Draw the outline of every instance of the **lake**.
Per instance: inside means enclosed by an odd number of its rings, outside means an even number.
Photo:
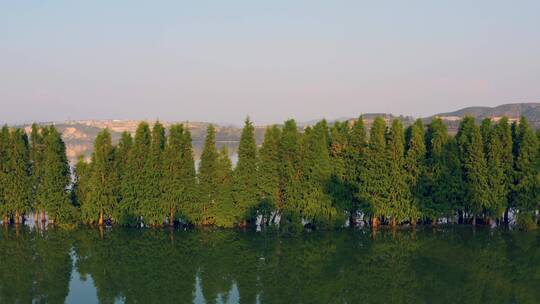
[[[0,303],[299,303],[538,303],[540,299],[540,233],[457,226],[424,227],[413,230],[380,230],[375,233],[367,229],[324,232],[317,231],[286,235],[275,232],[200,230],[187,231],[163,229],[81,229],[73,230],[0,227]]]

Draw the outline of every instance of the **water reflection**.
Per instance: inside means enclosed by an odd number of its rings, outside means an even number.
[[[0,231],[0,303],[61,303],[65,302],[88,303],[192,303],[369,303],[373,302],[396,303],[464,302],[469,303],[535,303],[540,296],[540,238],[538,233],[530,233],[483,229],[473,230],[469,227],[454,227],[413,231],[379,231],[375,236],[369,231],[345,231],[306,233],[293,236],[265,233],[222,231],[187,231],[118,229],[104,231],[89,229],[67,231],[55,229],[39,230],[22,227],[18,229],[2,227]]]

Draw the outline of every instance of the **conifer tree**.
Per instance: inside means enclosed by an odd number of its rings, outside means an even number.
[[[279,171],[280,167],[279,150],[281,131],[278,127],[274,125],[266,129],[262,146],[259,152],[259,179],[258,184],[260,192],[260,199],[258,209],[263,217],[263,223],[267,225],[271,224],[271,213],[275,210],[280,198],[279,184],[280,186]]]
[[[528,217],[532,216],[532,212],[536,210],[539,199],[538,192],[538,143],[537,139],[526,118],[522,116],[517,127],[517,146],[515,162],[516,182],[514,193],[515,204],[519,209],[521,220],[529,221]]]
[[[117,174],[120,181],[125,175],[129,160],[129,155],[133,147],[133,139],[130,133],[124,131],[122,134],[119,142],[115,149],[115,166],[118,173]]]
[[[297,128],[296,122],[293,120],[286,121],[282,130],[279,146],[280,171],[280,199],[277,206],[277,213],[280,217],[280,227],[282,224],[286,225],[289,223],[298,224],[300,220],[299,214],[296,213],[297,207],[300,203],[301,197],[301,185],[300,180],[301,176],[300,157],[300,135]]]
[[[505,222],[507,222],[508,216],[508,211],[511,202],[510,198],[512,189],[514,184],[514,159],[513,154],[512,129],[509,123],[507,117],[502,117],[499,121],[495,127],[495,134],[499,139],[501,143],[500,160],[503,168],[504,182],[504,191],[506,194],[503,204],[505,207]]]
[[[124,197],[124,186],[127,182],[128,177],[128,170],[130,155],[132,153],[133,145],[133,138],[129,132],[124,131],[121,136],[120,140],[114,150],[115,153],[114,158],[115,163],[114,164],[115,169],[118,183],[117,188],[118,186],[118,205],[114,212],[112,216],[117,223],[122,223],[124,219],[123,217],[124,213],[123,203],[125,202]]]
[[[163,177],[161,187],[163,191],[163,196],[160,202],[162,206],[162,214],[168,214],[168,219],[169,225],[173,225],[177,212],[179,211],[182,200],[184,177],[182,173],[184,143],[184,130],[182,125],[172,125],[170,128],[167,143],[163,157]]]
[[[403,127],[400,121],[395,119],[392,123],[388,136],[387,151],[390,162],[389,171],[387,172],[390,186],[386,191],[388,191],[388,199],[382,202],[385,214],[389,216],[392,226],[394,226],[407,219],[412,218],[418,218],[418,210],[412,205],[410,188],[407,182],[409,181],[405,167],[405,152],[404,154],[405,144]]]
[[[426,151],[424,126],[422,120],[418,119],[408,128],[406,133],[407,141],[405,165],[407,177],[407,181],[410,190],[413,209],[411,209],[411,223],[415,225],[420,216],[421,206],[424,200],[423,191],[424,186],[421,184],[425,182],[426,166]]]
[[[358,188],[360,181],[360,173],[363,167],[364,154],[367,146],[366,130],[365,129],[363,118],[359,117],[348,130],[347,143],[345,151],[345,174],[343,178],[344,193],[343,198],[345,203],[343,207],[347,212],[349,216],[349,222],[350,226],[354,226],[356,223],[356,216],[362,207],[362,203],[359,199],[357,194],[359,190]]]
[[[199,206],[198,211],[193,218],[194,221],[199,224],[206,225],[211,224],[214,220],[215,216],[209,212],[215,210],[214,206],[218,198],[218,190],[216,186],[218,183],[218,164],[218,153],[216,149],[215,134],[215,129],[213,125],[209,125],[207,129],[206,137],[199,165],[198,175],[199,185],[199,191],[201,200]]]
[[[197,186],[197,180],[195,167],[195,163],[193,155],[192,140],[190,129],[185,128],[183,134],[182,154],[180,170],[180,176],[182,177],[181,192],[181,199],[179,207],[180,207],[181,214],[186,220],[191,221],[191,217],[199,202],[199,194]]]
[[[29,157],[29,149],[27,136],[22,129],[16,129],[11,132],[10,136],[8,154],[7,152],[8,159],[6,180],[5,187],[5,202],[8,208],[8,212],[14,217],[16,224],[20,223],[20,216],[27,213],[30,208],[31,190],[30,164]]]
[[[389,153],[386,152],[386,123],[381,117],[377,117],[373,122],[370,132],[369,143],[363,161],[364,166],[360,173],[359,199],[367,203],[366,213],[372,217],[372,227],[378,226],[380,217],[387,214],[387,204],[389,195],[388,190],[391,186],[389,181],[388,174],[390,167]]]
[[[74,192],[75,200],[75,205],[82,210],[86,208],[85,205],[88,204],[88,195],[90,191],[89,188],[90,184],[89,183],[91,175],[91,166],[85,159],[84,155],[80,155],[75,166],[75,170],[74,174],[75,178],[73,187],[72,191]],[[83,218],[84,221],[84,215]]]
[[[233,173],[232,164],[229,157],[229,153],[226,146],[222,146],[219,152],[217,163],[217,182],[216,186],[217,190],[217,203],[212,206],[214,209],[210,212],[215,215],[214,224],[219,227],[229,228],[233,227],[237,220],[239,213],[233,199]]]
[[[45,146],[43,168],[43,178],[38,188],[37,195],[38,204],[44,208],[48,215],[50,221],[64,223],[73,220],[74,211],[68,191],[70,183],[70,171],[66,154],[65,145],[60,134],[54,126],[50,126],[46,132],[44,140]]]
[[[431,220],[432,223],[436,224],[438,218],[452,215],[457,208],[463,197],[462,190],[462,182],[461,165],[455,140],[450,138],[446,127],[440,118],[436,118],[429,124],[426,136],[426,172],[422,184],[422,190],[423,198],[421,208],[421,212],[424,218]]]
[[[479,127],[474,122],[473,117],[465,117],[462,121],[457,135],[456,136],[460,152],[460,156],[463,168],[465,186],[465,202],[466,211],[473,215],[473,224],[476,224],[476,217],[482,214],[489,202],[489,195],[488,172],[486,161],[484,154],[484,149],[483,142]]]
[[[38,186],[41,182],[42,178],[42,171],[45,145],[44,144],[44,138],[42,129],[38,127],[37,123],[33,123],[31,127],[30,144],[30,150],[29,155],[31,167],[31,191],[32,189],[30,204],[31,202],[31,209],[35,215],[35,221],[38,222],[39,220],[39,207],[35,204],[37,203],[36,196]]]
[[[242,226],[246,226],[247,222],[251,221],[254,217],[255,213],[253,209],[257,202],[259,197],[258,192],[257,178],[258,172],[257,167],[258,163],[257,156],[257,148],[255,140],[254,129],[252,122],[247,117],[241,136],[238,151],[238,162],[234,170],[233,196],[236,207],[239,213],[240,218],[238,219]]]
[[[162,124],[158,121],[156,121],[152,129],[150,153],[146,160],[144,171],[147,178],[144,187],[145,196],[139,211],[142,216],[143,216],[145,224],[154,226],[162,224],[165,217],[169,215],[169,212],[162,213],[160,206],[160,201],[163,195],[161,187],[162,179],[163,154],[166,143],[165,130]]]
[[[106,128],[97,135],[94,144],[94,149],[92,155],[88,185],[87,203],[82,206],[82,214],[84,219],[89,222],[93,222],[97,221],[99,225],[103,225],[106,218],[111,219],[117,207],[118,201],[118,187],[117,172],[115,171],[114,148],[112,144],[111,134]]]
[[[335,122],[330,131],[330,153],[332,173],[330,179],[324,187],[325,191],[329,194],[334,204],[343,214],[347,215],[351,226],[355,223],[354,217],[357,210],[357,203],[355,199],[357,188],[350,182],[353,178],[354,170],[350,170],[349,165],[356,165],[350,161],[353,155],[350,145],[350,129],[347,121],[343,122]]]
[[[140,209],[148,196],[146,189],[148,182],[148,174],[146,171],[146,165],[150,152],[151,138],[151,134],[149,126],[146,122],[141,122],[138,126],[136,132],[133,146],[129,154],[127,166],[125,172],[125,176],[122,180],[122,200],[121,207],[122,211],[121,222],[125,224],[132,225],[138,224],[141,216]]]
[[[330,181],[332,171],[328,149],[327,128],[326,121],[323,120],[315,125],[312,130],[306,130],[306,133],[303,147],[302,172],[302,198],[299,205],[296,206],[297,212],[301,214],[304,219],[316,226],[328,226],[332,224],[337,214],[335,209],[329,197],[325,191],[325,187]]]
[[[7,175],[9,171],[9,156],[8,156],[10,144],[10,132],[8,126],[4,125],[0,132],[0,214],[2,218],[4,224],[8,224],[9,209],[7,204],[5,200],[5,192],[7,179]]]
[[[483,143],[484,152],[485,156],[487,156],[489,148],[489,142],[493,132],[493,127],[490,118],[486,118],[481,121],[480,128],[480,132],[482,137]]]
[[[491,218],[498,219],[502,217],[507,205],[507,189],[505,173],[505,168],[503,162],[503,147],[500,135],[494,128],[490,133],[486,133],[487,138],[487,149],[486,156],[488,168],[488,174],[489,198],[486,210],[488,218],[488,223]]]

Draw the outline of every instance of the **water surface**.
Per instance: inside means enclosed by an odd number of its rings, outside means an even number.
[[[374,235],[370,230],[315,232],[287,235],[239,231],[198,231],[118,229],[82,229],[67,231],[58,229],[0,228],[0,303],[306,303],[538,303],[540,296],[540,233],[453,226],[435,229],[425,228],[415,230],[379,231]]]

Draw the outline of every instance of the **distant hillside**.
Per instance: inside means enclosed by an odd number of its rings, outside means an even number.
[[[472,116],[478,121],[488,118],[496,121],[505,116],[509,118],[510,121],[517,121],[522,115],[528,119],[532,126],[536,128],[540,127],[540,103],[516,103],[514,104],[506,104],[494,107],[469,107],[452,112],[436,114],[425,119],[428,123],[432,118],[437,117],[443,119],[448,126],[450,131],[453,132],[457,131],[458,126],[461,119],[466,116]]]
[[[57,129],[61,132],[66,145],[66,152],[70,161],[75,161],[80,154],[90,158],[93,147],[93,142],[98,133],[103,129],[108,128],[115,143],[120,139],[122,132],[126,131],[130,133],[134,134],[140,121],[136,120],[82,120],[78,121],[70,121],[50,123],[40,123],[40,125],[49,125],[54,124]],[[236,153],[241,133],[241,128],[215,125],[216,129],[216,142],[219,149],[222,145],[227,145],[231,154]],[[192,135],[195,157],[198,158],[202,150],[206,133],[206,129],[210,123],[200,122],[178,122],[183,124],[189,128]],[[255,134],[257,143],[261,145],[264,135],[265,127],[255,126]],[[177,122],[160,122],[166,127]],[[29,133],[31,129],[30,125],[24,125],[23,128]],[[154,122],[148,121],[151,127]]]
[[[93,147],[93,142],[98,132],[106,128],[110,129],[114,143],[118,141],[122,132],[126,131],[134,134],[140,120],[81,120],[77,121],[70,121],[50,123],[44,123],[40,125],[47,125],[54,124],[63,135],[66,144],[68,156],[72,162],[80,155],[90,157]],[[479,121],[485,118],[490,118],[496,121],[504,116],[509,117],[511,121],[516,120],[523,114],[535,128],[540,127],[540,103],[519,103],[517,104],[507,104],[495,107],[469,107],[457,111],[437,114],[423,119],[427,124],[435,117],[442,118],[451,133],[455,133],[462,118],[467,115],[473,116]],[[218,147],[228,145],[231,154],[235,154],[237,150],[241,133],[241,127],[215,125],[217,133],[216,140]],[[195,157],[199,158],[204,142],[206,130],[209,123],[203,122],[162,122],[166,127],[174,123],[182,123],[188,127],[192,134]],[[388,124],[394,119],[400,119],[405,126],[411,125],[415,118],[407,116],[397,116],[386,113],[367,113],[361,115],[368,129],[369,129],[375,117],[383,117]],[[257,144],[262,143],[266,126],[255,126],[255,133]],[[321,119],[304,122],[299,122],[298,125],[301,129],[316,123]],[[341,118],[336,120],[329,120],[329,125],[337,121],[353,121],[357,118]],[[30,132],[30,125],[24,125],[25,131]],[[149,121],[150,126],[154,123]]]

